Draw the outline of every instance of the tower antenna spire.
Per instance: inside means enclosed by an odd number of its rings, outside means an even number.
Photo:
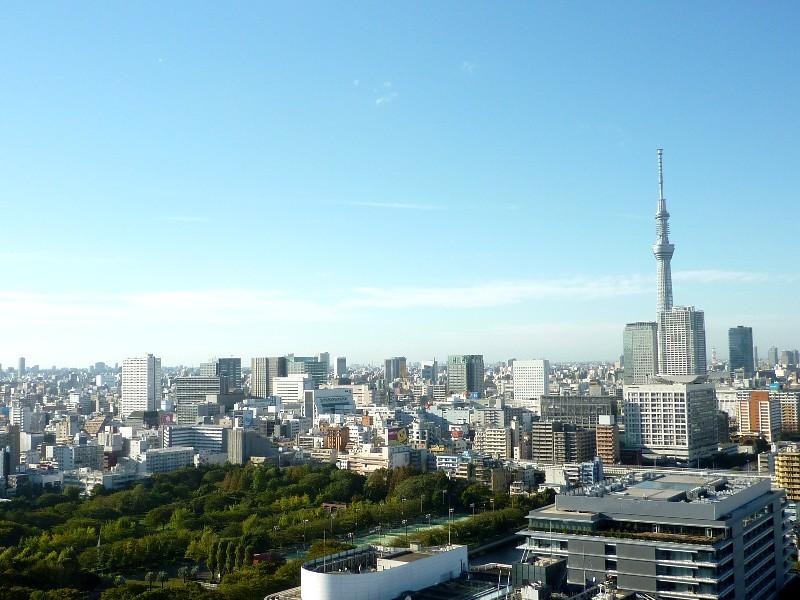
[[[669,214],[666,208],[666,202],[663,191],[663,148],[657,148],[658,166],[659,196],[656,215],[656,242],[653,247],[653,252],[657,262],[658,293],[657,312],[671,311],[673,302],[672,295],[671,267],[670,263],[674,250],[674,245],[669,242]]]

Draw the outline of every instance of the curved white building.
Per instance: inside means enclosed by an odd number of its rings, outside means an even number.
[[[420,549],[404,549],[386,553],[373,546],[365,546],[310,561],[304,564],[301,570],[301,600],[392,600],[405,592],[413,592],[455,578],[468,569],[468,558],[467,547],[459,545]]]

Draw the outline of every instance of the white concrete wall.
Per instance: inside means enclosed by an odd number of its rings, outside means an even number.
[[[405,591],[416,591],[458,577],[468,566],[467,546],[456,546],[452,550],[434,554],[430,557],[407,563],[384,571],[358,574],[320,573],[301,569],[301,600],[392,600]]]

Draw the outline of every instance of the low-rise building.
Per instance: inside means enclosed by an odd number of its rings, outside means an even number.
[[[301,569],[301,600],[389,600],[402,597],[405,592],[411,593],[458,577],[468,569],[467,546],[456,545],[431,548],[402,549],[385,554],[372,546],[364,546],[306,562]]]
[[[194,456],[195,452],[193,448],[181,447],[174,447],[172,448],[159,448],[147,450],[142,456],[142,468],[145,473],[150,474],[171,472],[186,466],[190,466],[194,464]]]

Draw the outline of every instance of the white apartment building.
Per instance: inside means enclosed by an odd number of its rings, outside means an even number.
[[[175,447],[171,448],[164,448],[150,449],[145,452],[143,456],[142,465],[143,469],[147,474],[171,472],[183,467],[193,465],[195,452],[193,448],[181,447]]]
[[[92,469],[101,469],[103,465],[103,447],[99,445],[96,442],[92,441],[86,444],[65,445],[63,444],[45,446],[45,459],[57,462],[60,469],[65,471],[84,467]]]
[[[120,404],[119,416],[123,419],[127,417],[134,411],[154,411],[159,409],[161,398],[161,359],[149,354],[142,357],[127,358],[123,361],[122,374],[122,396]]]
[[[549,390],[549,360],[514,360],[512,367],[512,375],[514,386],[514,405],[527,407],[538,415],[540,411],[540,400],[542,395],[546,395]]]
[[[477,452],[492,456],[494,458],[503,460],[513,458],[511,448],[511,430],[504,428],[480,428],[476,430],[474,448]]]
[[[447,454],[435,454],[436,469],[444,471],[454,472],[457,470],[461,460],[460,456]]]
[[[673,457],[689,461],[709,456],[717,451],[716,404],[714,384],[697,382],[699,378],[674,376],[669,378],[663,377],[655,379],[654,383],[641,385],[626,385],[623,389],[623,409],[626,428],[627,446],[647,454]]]
[[[31,411],[29,407],[21,405],[17,399],[11,402],[9,414],[9,421],[11,425],[18,426],[20,431],[25,432],[30,431],[31,417]]]
[[[163,448],[190,447],[200,451],[218,453],[223,452],[226,447],[227,438],[229,430],[221,426],[211,425],[200,425],[196,426],[167,426],[163,428],[163,439],[162,444]]]

